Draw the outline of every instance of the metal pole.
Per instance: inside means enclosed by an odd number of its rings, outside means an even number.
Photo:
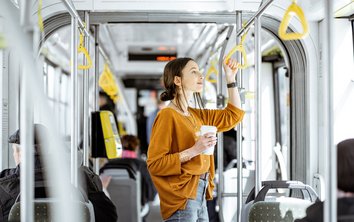
[[[72,17],[71,20],[71,62],[72,60],[71,69],[71,100],[72,98],[71,105],[71,182],[76,188],[78,184],[77,178],[78,180],[77,173],[77,143],[78,145],[77,138],[77,130],[78,128],[76,119],[78,118],[77,113],[77,84],[78,80],[77,63],[77,48],[78,26],[78,21],[76,17]]]
[[[20,101],[20,130],[21,144],[21,160],[20,175],[21,209],[21,221],[27,221],[31,222],[34,221],[34,209],[33,205],[34,195],[34,163],[33,130],[33,108],[31,105],[29,97],[29,88],[31,87],[28,83],[28,73],[24,71],[28,68],[25,64],[21,69],[21,83],[22,87]],[[20,3],[20,23],[22,27],[26,31],[26,34],[32,37],[32,43],[36,43],[34,37],[35,39],[35,35],[31,22],[31,16],[30,9],[31,1],[21,0]]]
[[[261,61],[262,57],[261,52],[261,21],[259,17],[256,17],[255,20],[255,73],[255,98],[256,96],[255,105],[255,129],[255,156],[256,154],[255,163],[255,195],[257,195],[260,190],[261,186],[261,154],[260,156],[261,148],[261,75]]]
[[[229,27],[228,25],[228,32],[226,38],[223,43],[219,59],[219,64],[218,70],[219,68],[219,73],[217,81],[217,92],[218,98],[221,94],[222,95],[223,80],[222,76],[223,66],[223,59],[225,52],[227,44],[232,33],[234,27],[230,25]],[[225,103],[218,103],[217,106],[217,108],[223,108],[224,104]],[[219,98],[218,99],[219,101]]]
[[[224,222],[223,201],[224,186],[223,167],[223,143],[223,133],[218,133],[217,137],[218,141],[217,146],[217,172],[219,176],[218,187],[217,191],[217,195],[218,199],[217,200],[219,208],[219,216],[220,222]]]
[[[223,135],[222,133],[218,133],[217,154],[218,154],[217,159],[217,164],[219,179],[218,188],[218,192],[217,197],[218,195],[219,217],[220,221],[222,222],[224,221],[223,214],[223,196],[224,190],[223,169]],[[224,100],[225,96],[222,94],[223,80],[222,82],[223,59],[226,47],[233,30],[233,26],[229,26],[229,27],[226,39],[224,40],[220,55],[219,62],[219,73],[217,81],[217,108],[219,109],[223,109],[225,104]]]
[[[99,87],[98,83],[99,79],[99,26],[97,25],[95,25],[95,68],[94,87],[94,107],[94,111],[98,111],[99,109],[99,102],[98,104],[99,96]],[[99,174],[99,158],[96,158],[95,160],[94,169],[95,173]]]
[[[243,34],[253,22],[258,17],[267,9],[274,0],[269,0],[265,3],[261,4],[260,8],[259,9],[247,22],[243,28],[238,31],[236,35],[237,37]]]
[[[237,126],[237,142],[236,146],[237,160],[237,221],[241,221],[241,213],[243,193],[243,173],[242,142],[242,120]],[[240,11],[236,11],[236,30],[239,30],[242,26],[242,12]],[[239,89],[242,89],[242,70],[241,68],[238,72],[237,76],[236,76]],[[240,53],[236,53],[236,55],[237,61],[242,62],[241,59],[241,55]],[[240,42],[241,38],[236,36],[236,44],[238,45]]]
[[[98,111],[99,109],[99,105],[98,101],[99,95],[99,88],[98,84],[99,78],[99,41],[99,26],[97,25],[95,25],[95,37],[94,35],[95,41],[95,70],[94,87],[95,91],[93,104],[94,104],[94,111]]]
[[[33,108],[30,103],[30,99],[28,99],[29,93],[29,86],[27,82],[27,79],[29,76],[27,72],[25,74],[26,67],[23,67],[23,70],[21,71],[22,79],[21,83],[22,87],[20,101],[21,106],[20,109],[20,132],[21,144],[21,155],[20,180],[21,202],[21,221],[34,222],[34,209],[33,205],[34,193],[33,186],[34,188],[34,166],[33,127]]]
[[[84,100],[83,111],[84,116],[84,120],[83,145],[83,165],[89,167],[89,119],[90,121],[89,112],[89,70],[84,70],[84,76],[83,74],[84,82],[84,87],[83,85],[84,91],[83,96]],[[89,29],[90,26],[89,21],[89,12],[85,11],[85,21],[86,25]],[[85,35],[85,47],[89,52],[89,36]],[[85,59],[84,58],[84,62],[85,66],[87,64],[87,60]]]
[[[20,23],[22,27],[28,28],[32,26],[31,23],[31,14],[30,10],[32,5],[32,1],[26,0],[20,0],[19,4],[20,12]]]
[[[10,1],[4,1],[0,8],[0,15],[5,18],[7,22],[5,34],[9,42],[9,48],[14,51],[21,52],[18,56],[26,72],[26,77],[22,82],[25,88],[21,88],[21,93],[25,94],[21,98],[29,104],[34,104],[31,108],[35,107],[43,111],[41,116],[42,122],[48,129],[48,138],[44,142],[51,142],[49,146],[46,145],[46,151],[47,147],[53,155],[49,155],[43,160],[48,172],[45,176],[49,184],[53,189],[49,190],[51,196],[58,201],[58,205],[52,209],[53,221],[78,221],[78,215],[80,211],[75,209],[75,205],[71,199],[70,195],[72,187],[67,184],[70,180],[69,175],[65,172],[69,172],[69,167],[65,164],[66,156],[60,144],[63,144],[54,135],[57,128],[53,123],[53,115],[51,115],[47,97],[44,93],[43,84],[37,84],[42,82],[41,73],[37,68],[36,61],[32,58],[37,55],[37,51],[33,51],[33,43],[30,35],[27,35],[20,26],[20,17],[19,12]],[[21,110],[20,119],[24,119],[24,121],[20,120],[21,123],[20,128],[33,139],[32,127],[32,119],[33,115],[26,111],[21,104]],[[29,212],[26,208],[21,205],[21,215],[22,221],[33,221]],[[24,178],[21,178],[21,204],[24,202],[25,191],[29,191],[30,187],[23,188]],[[22,162],[20,167],[26,169],[32,169],[29,167],[25,167],[26,163]],[[26,141],[26,135],[21,134],[21,142]],[[25,153],[32,146],[22,148]],[[21,117],[21,115],[28,115],[28,117]],[[26,215],[22,212],[27,212],[27,217],[23,215]],[[26,122],[31,124],[23,125]],[[29,207],[29,204],[24,205]]]
[[[61,1],[65,4],[64,5],[72,17],[76,17],[78,21],[78,26],[84,31],[85,35],[89,36],[91,39],[95,39],[91,35],[87,28],[85,28],[85,26],[80,17],[74,6],[74,5],[71,0],[63,0]],[[106,62],[110,64],[109,61],[109,59],[106,52],[99,46],[99,53],[101,53],[101,54],[106,61]]]
[[[192,53],[195,53],[195,49],[198,44],[202,41],[203,41],[205,37],[203,36],[207,34],[210,28],[208,26],[204,26],[202,30],[201,30],[198,38],[196,39],[195,40],[187,51],[186,54],[188,56],[193,57]]]
[[[124,96],[122,96],[121,97],[119,103],[120,108],[126,113],[128,118],[127,117],[128,122],[126,132],[127,130],[127,133],[136,135],[137,133],[137,127],[136,120],[131,110],[130,109],[128,104]],[[107,37],[107,41],[112,45],[113,45],[112,49],[117,56],[118,56],[118,51],[113,40],[112,34],[109,30],[106,25],[103,25],[100,30],[100,32],[102,31]],[[124,85],[120,77],[119,76],[115,76],[118,88],[120,92],[123,95],[124,91]],[[109,65],[113,70],[115,66],[110,65]],[[113,74],[115,74],[114,71]]]
[[[327,155],[326,174],[325,180],[327,185],[325,189],[327,199],[324,204],[324,216],[325,222],[337,221],[337,197],[336,193],[337,189],[337,176],[336,172],[337,166],[337,151],[334,145],[333,140],[333,31],[334,33],[333,26],[333,0],[326,0],[325,7],[326,14],[325,17],[326,32],[328,33],[327,38],[325,42],[325,60],[324,64],[328,64],[327,65],[324,70],[327,70],[327,78],[325,78],[325,85],[327,88],[327,94],[325,97],[325,101],[328,106],[327,109],[328,120],[327,125],[327,142],[326,151]]]
[[[71,0],[62,0],[62,1],[67,9],[71,16],[76,18],[78,21],[78,27],[82,29],[85,33],[85,35],[90,36],[90,35],[89,31],[85,28],[85,24],[84,24],[75,8],[75,7]]]

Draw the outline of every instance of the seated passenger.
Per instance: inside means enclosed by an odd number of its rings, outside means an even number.
[[[8,221],[8,216],[12,206],[20,192],[20,158],[21,154],[20,143],[20,130],[17,130],[14,134],[10,136],[8,142],[13,144],[13,154],[17,167],[13,169],[6,169],[0,173],[0,221]],[[116,222],[118,217],[114,204],[105,195],[102,190],[102,184],[98,176],[91,171],[86,167],[81,167],[79,171],[84,177],[88,198],[93,205],[95,216],[95,221],[109,221]],[[44,169],[40,163],[40,154],[41,145],[40,138],[44,138],[46,134],[46,128],[39,124],[35,124],[34,127],[35,161],[35,181],[38,182],[44,181],[43,179],[42,173]],[[35,192],[35,197],[47,197],[46,193],[39,193]]]
[[[152,182],[149,172],[148,173],[146,162],[138,158],[137,153],[140,145],[140,141],[136,136],[130,135],[124,135],[121,139],[123,150],[122,155],[122,159],[119,158],[111,160],[102,167],[101,172],[106,168],[126,162],[132,163],[136,165],[136,169],[140,172],[142,180],[141,181],[141,191],[142,195],[141,204],[142,206],[149,201],[153,201],[156,194],[156,191]],[[102,175],[101,176],[102,180],[105,185],[104,189],[107,188],[109,184],[109,179]]]
[[[337,203],[337,221],[354,221],[354,163],[353,161],[354,157],[354,139],[347,139],[337,144],[337,182],[338,190],[337,194],[338,198]],[[323,222],[323,202],[318,202],[307,208],[306,212],[307,216],[301,219],[295,220],[298,222]],[[351,216],[351,218],[344,219],[348,216]]]
[[[21,154],[20,141],[20,133],[18,129],[14,134],[9,137],[8,142],[12,143],[13,155],[14,160],[16,164],[16,168],[4,169],[0,174],[0,221],[8,221],[9,213],[16,199],[20,192],[20,158]],[[35,181],[43,181],[42,168],[40,161],[39,154],[40,144],[38,134],[43,131],[43,126],[36,124],[34,126],[34,142],[35,148],[34,152],[35,154],[34,163]],[[44,197],[40,195],[36,193],[34,194],[38,197]]]

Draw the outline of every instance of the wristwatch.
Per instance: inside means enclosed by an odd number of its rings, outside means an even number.
[[[232,83],[227,84],[227,88],[233,88],[237,87],[237,86],[236,82],[232,82]]]

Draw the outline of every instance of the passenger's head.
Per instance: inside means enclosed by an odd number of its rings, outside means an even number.
[[[189,58],[178,58],[171,61],[166,64],[163,75],[163,79],[165,90],[161,95],[160,98],[163,101],[173,100],[175,97],[177,102],[183,100],[187,100],[186,93],[193,92],[195,96],[200,98],[200,93],[203,88],[203,76],[200,71],[197,63],[193,59]]]
[[[354,139],[347,139],[337,144],[337,171],[338,185],[338,189],[339,189],[345,192],[349,192],[354,193]]]
[[[121,141],[123,149],[123,150],[138,151],[138,150],[140,146],[140,141],[136,136],[132,135],[125,135],[121,137]]]
[[[47,136],[45,136],[47,132],[45,127],[43,125],[39,124],[34,124],[33,128],[34,138],[34,150],[35,154],[39,154],[40,150],[40,147],[46,137]],[[20,163],[21,155],[21,146],[20,129],[18,129],[9,137],[8,142],[12,144],[13,151],[13,155],[15,162],[18,165]]]
[[[113,111],[115,110],[115,104],[113,100],[112,100],[108,94],[103,91],[100,91],[99,94],[99,99],[98,103],[99,103],[100,110],[104,110]]]

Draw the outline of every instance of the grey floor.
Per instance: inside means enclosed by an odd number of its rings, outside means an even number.
[[[162,222],[163,220],[160,213],[160,202],[158,197],[157,195],[154,201],[149,203],[149,210],[150,210],[148,215],[146,219],[146,222]]]

